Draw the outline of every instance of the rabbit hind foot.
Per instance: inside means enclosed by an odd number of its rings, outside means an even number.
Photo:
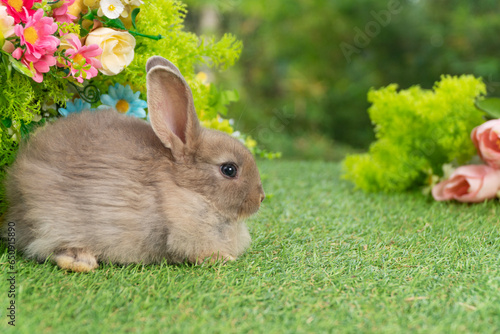
[[[76,272],[88,272],[93,270],[98,267],[97,260],[95,256],[84,250],[80,249],[66,249],[56,253],[54,256],[54,260],[60,268],[70,270]]]

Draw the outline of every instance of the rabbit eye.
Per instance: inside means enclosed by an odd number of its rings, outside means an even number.
[[[230,178],[233,178],[237,176],[237,166],[233,163],[225,163],[220,166],[220,170],[223,175]]]

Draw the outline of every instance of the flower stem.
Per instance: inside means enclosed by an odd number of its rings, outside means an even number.
[[[152,39],[157,41],[163,38],[165,38],[159,34],[156,36],[152,35],[148,35],[133,31],[129,30],[128,29],[129,33],[130,33],[135,36],[139,36]]]

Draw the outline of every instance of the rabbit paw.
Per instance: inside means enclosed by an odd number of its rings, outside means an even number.
[[[63,269],[67,269],[76,272],[88,272],[98,267],[97,259],[92,255],[84,250],[78,249],[68,249],[59,252],[54,255],[54,259],[58,266]]]
[[[195,260],[190,262],[192,262],[199,265],[204,264],[215,264],[219,262],[226,263],[229,261],[235,261],[236,259],[235,257],[219,252],[215,252],[211,254],[205,254],[201,256],[198,256]]]

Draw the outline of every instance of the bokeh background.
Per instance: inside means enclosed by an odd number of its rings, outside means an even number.
[[[251,0],[185,0],[189,8],[185,28],[194,32],[219,36],[224,32],[230,32],[244,42],[243,52],[237,66],[210,79],[225,89],[238,89],[241,99],[230,106],[229,116],[235,120],[236,128],[253,136],[264,149],[282,152],[284,157],[294,159],[340,160],[348,153],[366,150],[375,136],[367,113],[368,103],[366,97],[368,90],[397,82],[401,89],[416,85],[430,89],[442,74],[471,74],[482,77],[487,85],[490,96],[500,95],[500,3],[495,0],[404,0]]]

